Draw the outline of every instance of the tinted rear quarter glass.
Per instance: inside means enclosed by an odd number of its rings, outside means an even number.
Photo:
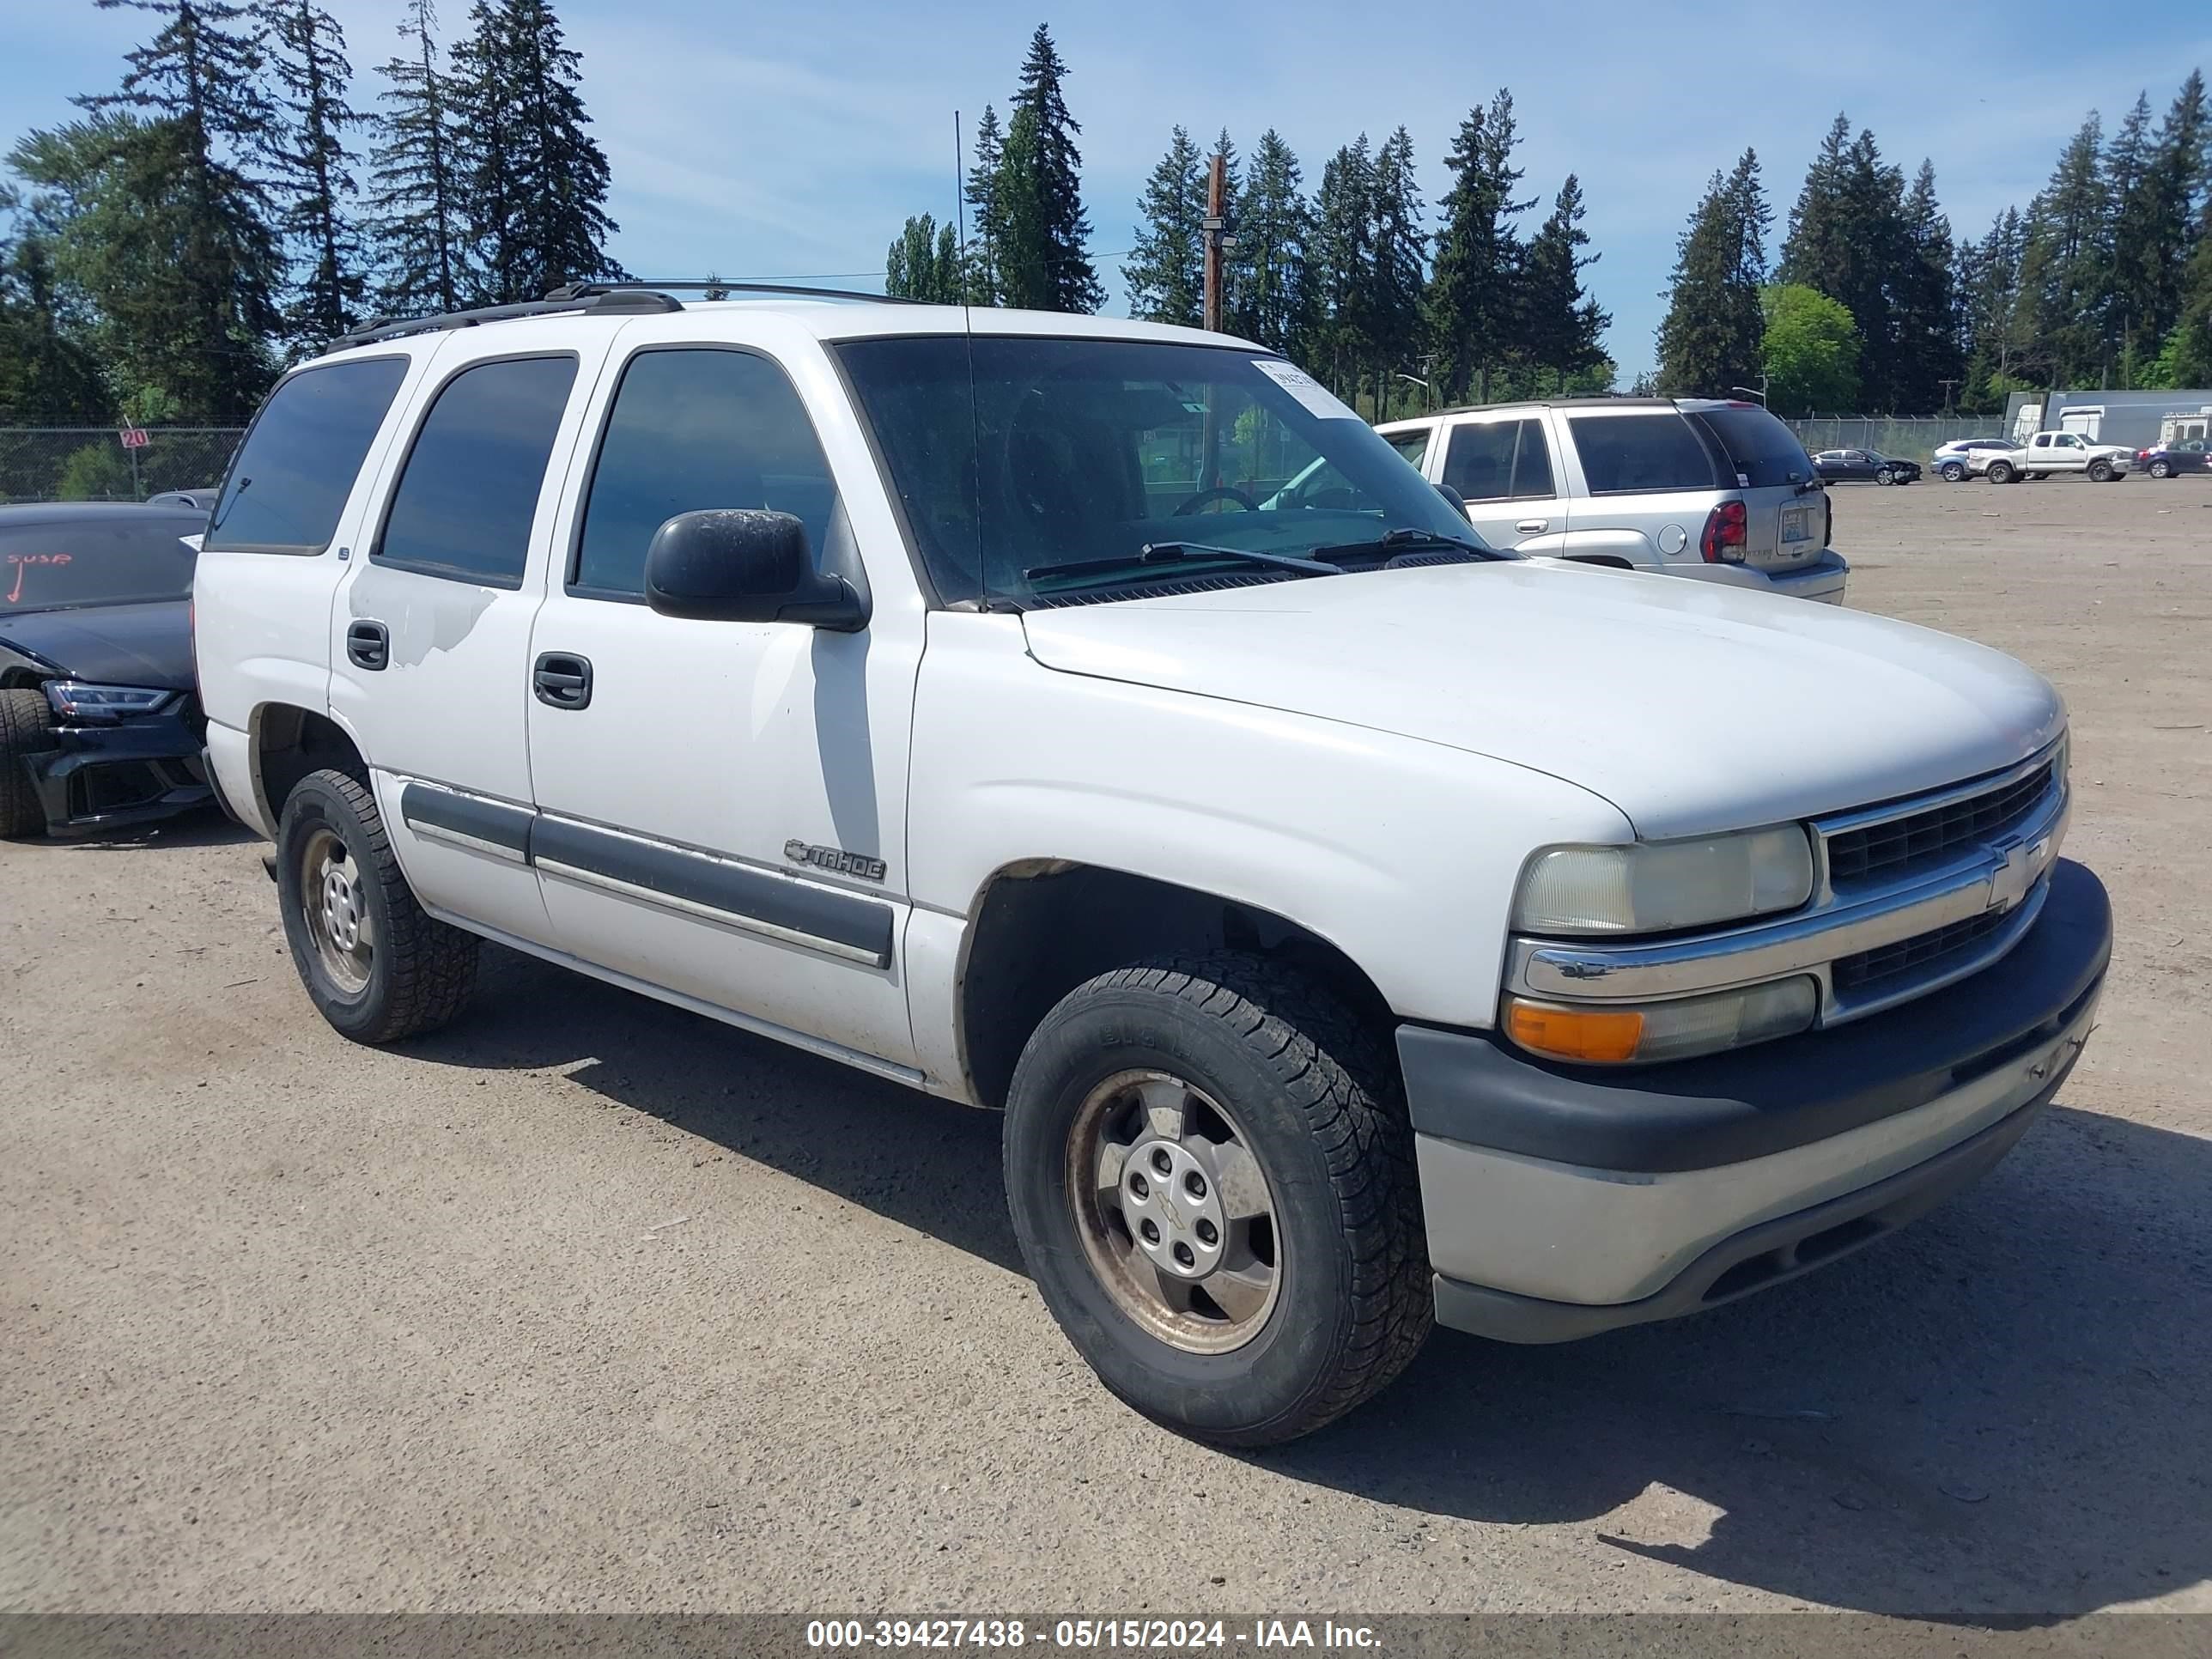
[[[189,593],[195,557],[180,538],[202,528],[196,514],[149,510],[143,516],[112,514],[21,524],[0,524],[0,615],[33,610],[182,599]]]
[[[397,486],[374,556],[374,562],[430,575],[509,588],[520,586],[533,520],[553,445],[577,369],[574,356],[492,360],[462,370],[444,384],[420,428]]]
[[[280,384],[256,419],[208,522],[204,546],[211,550],[316,554],[327,547],[369,446],[408,370],[405,356],[331,364],[303,370]]]
[[[1582,465],[1587,486],[1591,495],[1713,489],[1719,486],[1712,458],[1686,419],[1672,411],[1631,415],[1569,416],[1567,424]]]
[[[1801,441],[1778,418],[1757,407],[1729,407],[1692,412],[1688,418],[1704,424],[1747,488],[1768,488],[1801,483],[1812,476],[1812,468]]]

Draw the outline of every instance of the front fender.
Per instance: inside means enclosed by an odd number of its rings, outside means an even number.
[[[1423,741],[1303,714],[1043,668],[1024,651],[1018,618],[934,613],[915,706],[910,808],[911,874],[916,906],[966,918],[1000,870],[1037,860],[1066,860],[1150,878],[1270,910],[1331,941],[1364,971],[1401,1018],[1485,1027],[1493,1018],[1513,889],[1529,852],[1549,842],[1629,841],[1633,830],[1615,806],[1586,790],[1540,771]]]

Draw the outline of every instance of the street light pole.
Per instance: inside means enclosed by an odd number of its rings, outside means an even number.
[[[1741,386],[1735,386],[1729,388],[1731,392],[1740,393],[1756,398],[1763,408],[1767,406],[1768,399],[1767,388],[1771,376],[1763,373],[1760,377],[1760,386],[1756,389]]]

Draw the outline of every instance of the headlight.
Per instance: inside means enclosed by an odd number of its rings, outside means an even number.
[[[44,688],[52,708],[62,717],[78,720],[105,720],[155,711],[177,694],[170,690],[98,684],[64,680],[47,682]]]
[[[1638,842],[1622,846],[1556,848],[1538,854],[1523,872],[1512,921],[1516,931],[1542,935],[1659,933],[1729,921],[1799,907],[1811,896],[1814,876],[1813,854],[1805,830],[1789,825],[1748,833],[1668,842]]]
[[[1818,983],[1809,976],[1798,976],[1727,992],[1647,1004],[1565,1006],[1508,995],[1503,1009],[1505,1030],[1521,1048],[1545,1057],[1587,1063],[1648,1063],[1729,1049],[1804,1030],[1812,1024],[1819,1006]]]

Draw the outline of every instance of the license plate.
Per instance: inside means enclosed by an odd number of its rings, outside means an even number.
[[[1810,540],[1810,509],[1802,508],[1785,509],[1781,515],[1781,542],[1785,544]]]

